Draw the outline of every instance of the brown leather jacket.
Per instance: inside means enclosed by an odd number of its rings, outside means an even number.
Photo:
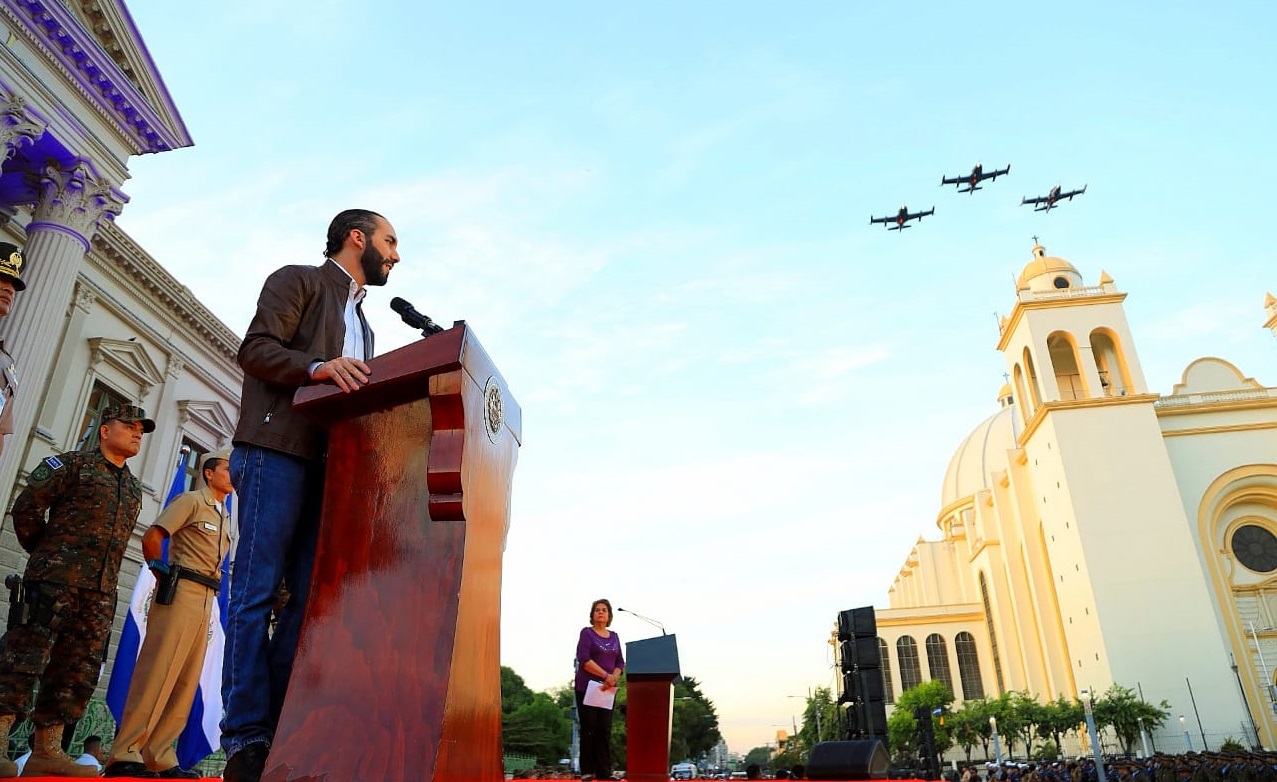
[[[237,445],[254,445],[313,460],[322,459],[326,449],[326,431],[293,411],[292,400],[297,389],[310,383],[309,368],[313,364],[341,356],[345,334],[344,311],[349,295],[350,277],[331,259],[320,266],[288,265],[269,275],[263,286],[255,313],[238,353],[238,362],[245,373],[238,426],[232,441]],[[360,312],[367,357],[373,356],[373,334]]]

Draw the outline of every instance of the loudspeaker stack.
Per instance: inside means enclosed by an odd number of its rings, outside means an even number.
[[[880,648],[876,630],[876,621],[873,606],[840,611],[838,619],[839,661],[842,677],[842,692],[839,698],[845,717],[846,738],[851,739],[877,740],[889,749]]]

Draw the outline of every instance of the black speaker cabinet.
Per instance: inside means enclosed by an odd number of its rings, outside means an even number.
[[[876,637],[876,615],[873,605],[859,608],[840,611],[838,618],[838,624],[839,640],[847,640],[851,638],[859,638]]]
[[[850,740],[846,741],[827,741],[816,744],[811,750],[806,770],[807,778],[813,780],[850,780],[887,779],[890,762],[889,754],[882,742],[875,740]]]

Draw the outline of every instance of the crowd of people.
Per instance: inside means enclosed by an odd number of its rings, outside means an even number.
[[[361,308],[368,286],[383,286],[399,259],[397,235],[382,214],[355,208],[338,213],[329,224],[322,264],[285,266],[267,277],[237,357],[245,376],[232,450],[208,455],[199,466],[200,485],[170,503],[142,536],[142,554],[159,582],[149,610],[148,628],[109,757],[93,766],[66,755],[63,731],[80,719],[98,683],[115,614],[119,573],[143,505],[143,486],[127,465],[156,425],[137,404],[112,404],[99,412],[94,437],[78,449],[43,458],[34,465],[12,508],[14,531],[28,558],[0,654],[0,747],[7,750],[9,733],[17,722],[29,716],[35,728],[22,768],[0,751],[0,776],[199,778],[199,773],[179,767],[172,745],[185,726],[204,662],[211,605],[222,588],[228,589],[227,636],[223,659],[221,745],[228,758],[224,778],[229,782],[260,782],[289,681],[315,556],[323,488],[326,429],[292,411],[293,393],[308,384],[331,383],[349,394],[368,384],[374,337]],[[21,249],[0,241],[0,318],[7,315],[26,286]],[[0,343],[0,454],[13,427],[19,361]],[[221,565],[230,548],[225,500],[234,489],[240,502],[237,551],[228,586],[221,583]],[[282,586],[291,598],[277,605]]]
[[[1277,752],[1191,752],[1180,754],[1156,753],[1146,758],[1122,758],[1106,760],[1104,770],[1105,782],[1270,782],[1277,782]],[[1100,782],[1093,758],[1086,757],[1075,760],[990,763],[979,766],[965,766],[949,775],[954,782]]]

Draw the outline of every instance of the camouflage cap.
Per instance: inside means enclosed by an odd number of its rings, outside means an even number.
[[[20,249],[14,244],[6,242],[0,242],[0,276],[9,278],[18,292],[26,289],[26,283],[19,277],[24,263]]]
[[[103,410],[100,419],[100,424],[106,424],[111,421],[116,420],[126,423],[142,422],[143,426],[143,433],[149,433],[155,430],[155,422],[147,417],[142,407],[134,405],[112,405]]]

